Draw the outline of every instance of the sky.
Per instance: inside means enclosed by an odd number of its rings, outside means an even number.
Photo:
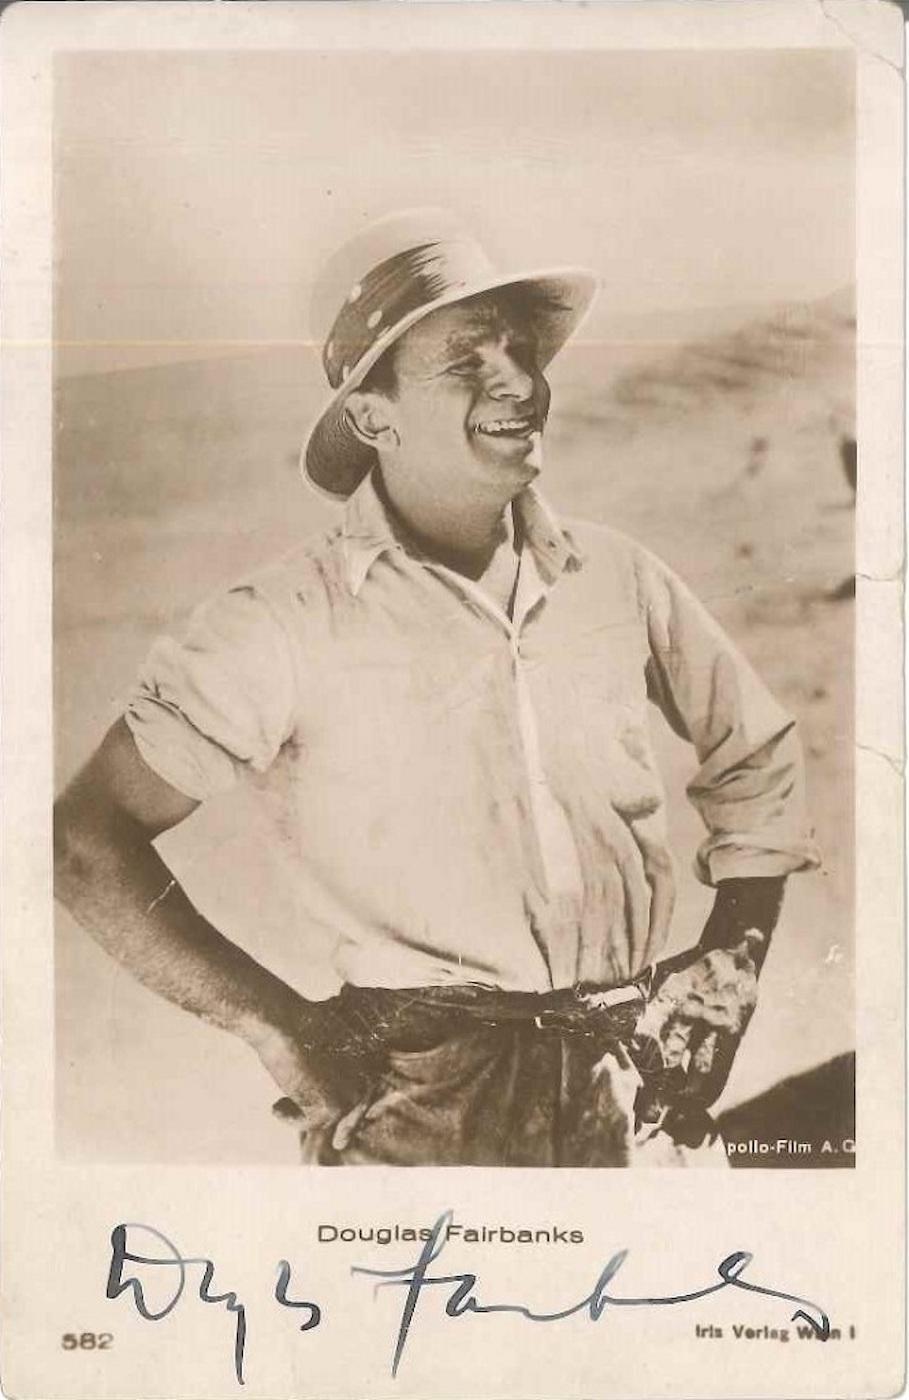
[[[852,53],[842,51],[299,52],[71,53],[58,60],[55,112],[55,246],[57,371],[66,374],[210,356],[254,345],[308,341],[308,294],[319,266],[335,247],[370,220],[402,207],[439,203],[463,215],[506,269],[579,263],[595,269],[604,290],[583,334],[592,338],[620,335],[635,318],[684,313],[695,308],[814,299],[854,281],[854,146]]]

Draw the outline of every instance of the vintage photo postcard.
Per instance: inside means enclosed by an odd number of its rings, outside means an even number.
[[[590,1400],[594,1397],[885,1397],[904,1386],[904,839],[903,820],[904,24],[889,0],[602,0],[598,3],[98,3],[9,5],[0,21],[2,228],[2,1386],[15,1400]]]

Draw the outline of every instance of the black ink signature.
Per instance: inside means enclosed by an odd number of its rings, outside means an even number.
[[[246,1310],[233,1291],[217,1294],[209,1292],[214,1273],[214,1262],[208,1258],[182,1256],[173,1243],[154,1227],[138,1223],[118,1224],[111,1233],[112,1254],[105,1295],[113,1300],[126,1290],[131,1291],[136,1310],[146,1320],[159,1321],[166,1317],[178,1303],[184,1291],[188,1266],[197,1265],[204,1267],[198,1293],[199,1298],[205,1303],[224,1303],[228,1311],[236,1314],[234,1353],[235,1374],[240,1385],[244,1384],[243,1368],[246,1334]],[[123,1278],[124,1263],[155,1268],[175,1269],[173,1293],[164,1306],[155,1311],[148,1306],[141,1279],[133,1275]],[[292,1300],[286,1295],[291,1276],[291,1266],[285,1259],[279,1262],[275,1294],[276,1300],[283,1306],[294,1309],[305,1309],[309,1314],[298,1330],[306,1331],[319,1325],[322,1311],[314,1302]],[[143,1231],[161,1245],[163,1257],[151,1257],[147,1254],[136,1254],[127,1247],[128,1231]]]
[[[780,1290],[746,1281],[742,1276],[754,1256],[744,1251],[731,1252],[718,1266],[719,1281],[691,1292],[661,1297],[616,1297],[606,1290],[629,1256],[626,1248],[615,1253],[601,1271],[592,1290],[577,1303],[555,1312],[536,1312],[522,1303],[482,1303],[475,1294],[479,1276],[471,1272],[431,1275],[429,1269],[445,1248],[447,1224],[454,1218],[450,1209],[439,1216],[414,1265],[400,1269],[382,1270],[353,1265],[351,1273],[378,1279],[377,1287],[397,1286],[407,1288],[392,1363],[392,1376],[397,1376],[422,1290],[427,1286],[444,1285],[451,1289],[445,1305],[445,1315],[453,1319],[468,1314],[513,1313],[537,1323],[554,1323],[586,1311],[591,1322],[599,1321],[607,1307],[667,1306],[696,1301],[731,1287],[797,1304],[791,1320],[804,1319],[822,1341],[830,1338],[830,1320],[818,1305]],[[205,1303],[222,1303],[235,1315],[234,1366],[238,1384],[245,1384],[243,1370],[246,1333],[246,1310],[234,1291],[211,1293],[215,1265],[208,1257],[183,1256],[167,1236],[147,1224],[118,1224],[111,1233],[112,1252],[105,1296],[113,1300],[128,1291],[141,1318],[159,1322],[173,1311],[185,1291],[188,1269],[194,1265],[203,1268],[197,1296]],[[320,1325],[323,1312],[316,1302],[290,1299],[291,1266],[287,1260],[279,1261],[274,1297],[281,1306],[307,1313],[298,1330],[306,1332]],[[171,1269],[172,1292],[163,1306],[153,1309],[147,1302],[141,1273],[142,1269]],[[129,1232],[143,1232],[157,1243],[152,1254],[133,1252]],[[124,1277],[125,1265],[139,1266],[130,1273]]]
[[[720,1281],[691,1292],[661,1297],[617,1297],[607,1292],[607,1287],[619,1272],[629,1254],[627,1249],[614,1254],[602,1270],[592,1290],[575,1305],[550,1313],[538,1313],[519,1303],[480,1303],[474,1292],[478,1279],[473,1272],[430,1276],[429,1267],[445,1248],[444,1229],[454,1216],[451,1210],[438,1217],[415,1265],[405,1269],[382,1270],[353,1266],[350,1272],[380,1279],[377,1287],[400,1286],[407,1288],[392,1364],[392,1376],[397,1375],[422,1289],[431,1285],[448,1285],[452,1290],[445,1304],[446,1316],[456,1318],[466,1314],[515,1313],[537,1323],[553,1323],[586,1311],[591,1322],[599,1321],[607,1307],[667,1306],[695,1301],[731,1287],[799,1304],[791,1320],[802,1319],[810,1325],[821,1340],[828,1340],[830,1333],[829,1319],[820,1307],[804,1299],[781,1291],[745,1281],[742,1276],[754,1256],[744,1251],[731,1252],[718,1266]]]

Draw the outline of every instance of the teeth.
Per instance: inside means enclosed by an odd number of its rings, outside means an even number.
[[[532,420],[526,419],[500,420],[477,425],[475,431],[494,435],[501,433],[524,431],[532,426]]]

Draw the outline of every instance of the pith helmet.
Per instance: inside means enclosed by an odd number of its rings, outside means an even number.
[[[498,288],[535,288],[539,294],[528,301],[535,323],[539,366],[544,367],[576,329],[591,304],[598,282],[593,272],[572,267],[505,273],[497,269],[476,239],[447,211],[425,208],[392,215],[369,226],[334,255],[319,276],[312,300],[312,327],[323,343],[322,360],[332,395],[305,439],[301,460],[304,478],[320,492],[336,500],[345,500],[374,466],[376,454],[357,439],[343,412],[348,395],[359,386],[380,357],[410,327],[434,310]]]

